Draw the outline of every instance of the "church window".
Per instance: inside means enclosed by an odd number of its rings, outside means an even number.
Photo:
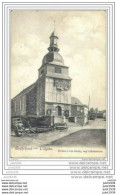
[[[56,65],[55,69],[55,73],[61,73],[61,67],[57,67]]]

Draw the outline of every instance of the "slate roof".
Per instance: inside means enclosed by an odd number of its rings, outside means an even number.
[[[36,82],[32,84],[23,90],[17,95],[11,100],[13,100],[17,97],[28,93],[30,91],[36,86]]]
[[[71,104],[74,105],[83,105],[81,101],[77,98],[75,97],[71,97]]]
[[[44,57],[42,61],[42,65],[43,67],[46,63],[53,64],[61,66],[64,66],[64,61],[61,55],[57,52],[48,52]]]
[[[50,37],[54,36],[58,38],[57,34],[56,34],[55,30],[54,30],[51,35]]]

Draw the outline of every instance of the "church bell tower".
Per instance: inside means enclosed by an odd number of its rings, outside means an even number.
[[[53,51],[58,52],[59,50],[57,43],[58,39],[58,38],[54,30],[50,37],[50,45],[48,49],[51,53]]]
[[[62,57],[59,53],[58,42],[58,37],[55,32],[55,28],[50,37],[50,44],[48,50],[49,51],[44,57],[42,61],[42,66],[39,68],[38,73],[38,78],[37,103],[37,116],[53,116],[60,117],[64,116],[66,117],[70,116],[71,112],[71,79],[69,75],[69,67],[68,67],[64,65],[64,61]]]

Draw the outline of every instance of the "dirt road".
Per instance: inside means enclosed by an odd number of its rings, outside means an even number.
[[[61,131],[57,130],[51,131],[45,133],[33,134],[30,136],[28,136],[16,137],[14,133],[11,134],[11,148],[18,146],[29,146],[36,147],[44,145],[51,144],[51,142],[52,142],[67,136],[78,131],[85,129],[94,129],[92,130],[101,129],[106,129],[106,122],[104,120],[100,119],[97,119],[93,121],[89,121],[89,124],[84,126],[78,126],[77,124],[73,123],[69,123],[69,126],[67,131]]]

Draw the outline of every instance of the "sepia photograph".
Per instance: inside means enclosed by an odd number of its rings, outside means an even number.
[[[107,92],[106,88],[107,84],[106,45],[107,36],[106,29],[106,11],[102,10],[97,11],[95,10],[73,10],[10,10],[10,87],[11,109],[10,154],[12,158],[99,158],[106,158],[107,132],[107,120],[106,116],[107,112]]]

